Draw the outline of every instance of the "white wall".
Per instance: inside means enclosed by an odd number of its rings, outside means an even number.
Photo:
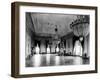
[[[28,33],[27,31],[26,33],[26,39],[25,46],[26,44],[25,51],[26,49],[25,53],[25,57],[27,57],[30,53],[31,55],[31,37]]]
[[[24,29],[26,29],[25,38],[26,39],[25,44],[26,48],[25,46],[25,57],[27,57],[30,53],[31,55],[31,34],[29,33],[30,27],[31,26],[30,23],[30,19],[28,15],[25,17],[27,17],[26,22],[26,27],[28,27]]]
[[[0,55],[1,53],[0,60],[0,64],[1,62],[0,69],[0,80],[100,80],[100,55],[99,53],[98,55],[99,59],[98,60],[99,73],[95,74],[88,74],[74,75],[70,75],[58,76],[46,77],[30,78],[23,78],[19,79],[11,78],[10,75],[11,73],[10,72],[11,68],[10,70],[11,66],[11,2],[14,1],[16,0],[13,0],[1,0],[0,5]],[[94,6],[92,5],[98,6],[99,4],[100,6],[100,2],[100,0],[17,0],[15,1],[28,1],[32,2],[32,1],[36,2],[49,3],[64,4],[72,4],[81,5],[85,5]],[[100,23],[99,24],[98,32],[100,35]],[[98,39],[98,44],[100,44],[100,36]],[[100,22],[100,16],[100,15],[98,17]],[[100,49],[99,48],[99,52],[100,54]],[[100,11],[99,12],[98,14],[100,14]],[[98,45],[99,46],[100,48],[100,45]],[[99,10],[100,8],[99,6]]]

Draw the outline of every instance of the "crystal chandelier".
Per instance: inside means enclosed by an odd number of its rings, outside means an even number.
[[[60,42],[60,37],[59,37],[57,25],[56,26],[54,30],[55,30],[55,36],[54,34],[52,38],[53,40],[53,41],[57,46]]]
[[[76,20],[73,21],[70,25],[70,27],[73,31],[74,35],[79,36],[77,37],[84,37],[88,35],[89,33],[89,16],[87,15],[78,15]],[[81,38],[81,39],[82,39],[83,38]]]

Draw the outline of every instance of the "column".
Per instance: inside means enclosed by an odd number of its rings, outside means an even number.
[[[87,37],[84,37],[84,48],[83,55],[86,54],[86,56],[88,52],[87,51],[87,45],[88,45],[87,41]]]

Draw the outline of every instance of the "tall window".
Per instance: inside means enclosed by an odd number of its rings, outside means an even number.
[[[75,41],[74,50],[74,55],[77,55],[82,56],[82,46],[80,41],[78,40]]]

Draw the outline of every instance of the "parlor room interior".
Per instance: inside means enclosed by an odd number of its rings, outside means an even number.
[[[25,57],[26,67],[36,67],[53,66],[60,66],[65,65],[63,66],[74,65],[86,65],[90,63],[89,42],[89,15],[84,15],[68,14],[44,13],[34,13],[26,12],[26,17],[25,40]]]

